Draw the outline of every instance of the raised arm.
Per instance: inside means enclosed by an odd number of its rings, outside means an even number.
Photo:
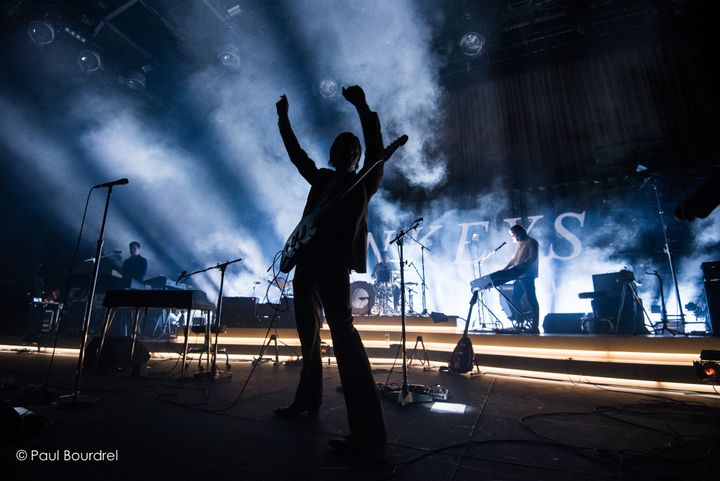
[[[356,108],[361,122],[365,145],[365,159],[362,167],[369,167],[368,162],[372,160],[384,148],[381,129],[378,114],[371,110],[366,101],[365,94],[361,87],[355,85],[342,89],[342,96]],[[370,196],[378,189],[383,173],[383,164],[375,168],[367,177],[364,183]]]
[[[301,175],[312,185],[316,181],[318,170],[314,162],[301,147],[295,135],[290,122],[288,113],[289,109],[288,99],[283,94],[276,104],[276,108],[278,116],[278,126],[286,150],[291,161],[296,167]]]

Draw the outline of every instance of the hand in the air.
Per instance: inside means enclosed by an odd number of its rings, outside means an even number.
[[[278,101],[276,103],[276,107],[278,116],[284,116],[288,114],[289,106],[288,101],[285,95],[282,95]]]
[[[362,88],[356,85],[355,85],[342,89],[342,94],[345,98],[348,101],[356,107],[358,107],[366,105],[365,93]]]

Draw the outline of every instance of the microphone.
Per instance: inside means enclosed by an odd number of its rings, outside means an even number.
[[[108,182],[101,184],[96,185],[92,187],[93,189],[106,187],[109,188],[118,185],[124,185],[129,183],[127,182],[129,182],[127,178],[122,178],[114,181]]]
[[[495,252],[502,248],[503,246],[507,244],[506,240],[505,242],[504,242],[495,249],[494,250],[493,252]]]
[[[419,224],[423,222],[423,218],[421,216],[413,221],[413,225],[410,230],[416,229],[419,225]]]
[[[187,275],[187,272],[184,270],[183,270],[176,281],[176,284],[179,284],[182,279]]]

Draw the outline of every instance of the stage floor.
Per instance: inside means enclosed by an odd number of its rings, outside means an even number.
[[[27,417],[24,430],[16,435],[3,426],[2,463],[13,479],[210,479],[277,480],[300,479],[327,480],[506,480],[697,479],[714,479],[720,465],[716,452],[720,422],[720,398],[716,395],[660,393],[649,390],[619,390],[607,387],[495,375],[453,375],[411,366],[408,377],[411,384],[440,385],[449,390],[449,401],[401,406],[393,399],[383,401],[390,435],[386,454],[393,468],[368,470],[356,465],[353,456],[333,451],[326,441],[347,431],[344,404],[334,363],[324,368],[325,392],[320,417],[286,421],[273,417],[271,409],[291,402],[299,373],[298,365],[259,363],[241,396],[253,364],[231,358],[232,378],[220,382],[180,381],[177,360],[152,358],[140,377],[88,374],[81,381],[81,393],[100,397],[98,402],[90,408],[63,409],[55,407],[40,387],[45,381],[51,355],[33,350],[4,350],[0,352],[1,397],[11,404],[32,410],[38,417]],[[56,358],[49,385],[53,393],[70,393],[74,384],[76,356],[63,350]],[[116,455],[117,460],[91,461],[63,461],[67,451],[71,457],[90,452]],[[387,366],[375,365],[377,382],[401,383],[400,370],[389,375]],[[39,456],[51,457],[57,452],[61,459],[40,461]],[[22,449],[35,459],[19,460]],[[457,412],[438,412],[440,407],[454,408]],[[197,363],[191,363],[189,374],[197,373]]]

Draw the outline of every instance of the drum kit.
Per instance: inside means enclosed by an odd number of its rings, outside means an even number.
[[[399,306],[400,287],[399,276],[395,276],[391,282],[376,282],[372,284],[364,281],[356,281],[351,283],[351,304],[353,315],[400,315],[400,304]],[[418,283],[414,282],[406,282],[405,285],[408,296],[407,299],[408,313],[414,314],[413,305],[413,294],[417,293],[414,289]]]
[[[366,315],[383,316],[400,315],[400,283],[399,274],[393,272],[391,280],[381,278],[384,282],[377,280],[373,283],[362,281],[352,282],[350,286],[350,300],[353,315]],[[417,282],[405,282],[407,314],[417,314],[413,308],[413,297],[416,292]],[[274,287],[277,287],[286,297],[293,297],[292,282],[278,278],[268,282]],[[255,288],[261,282],[256,282],[253,286],[253,297],[255,297]]]

